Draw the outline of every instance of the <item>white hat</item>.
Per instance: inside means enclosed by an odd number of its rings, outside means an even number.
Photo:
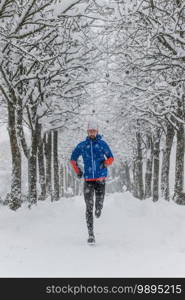
[[[98,130],[98,125],[96,121],[94,120],[90,120],[88,123],[88,130],[91,129]]]

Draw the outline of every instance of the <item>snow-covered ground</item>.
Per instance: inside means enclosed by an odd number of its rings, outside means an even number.
[[[4,206],[0,206],[0,277],[185,277],[185,239],[185,207],[177,205],[173,202],[165,202],[164,200],[154,203],[150,200],[141,201],[133,198],[128,192],[121,194],[116,193],[106,196],[104,208],[101,218],[95,220],[96,246],[87,245],[87,232],[85,220],[85,206],[83,197],[68,198],[52,203],[48,201],[40,202],[30,210],[25,206],[14,212]]]

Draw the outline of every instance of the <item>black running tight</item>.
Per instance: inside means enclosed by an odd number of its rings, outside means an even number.
[[[93,232],[93,216],[94,198],[94,193],[95,195],[95,209],[101,209],[103,208],[103,204],[105,193],[105,180],[100,180],[102,181],[85,181],[84,184],[84,197],[86,205],[86,220],[89,234],[92,234]]]

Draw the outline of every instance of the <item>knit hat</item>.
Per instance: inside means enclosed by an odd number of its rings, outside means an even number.
[[[88,123],[88,130],[92,129],[97,130],[98,130],[98,125],[96,121],[94,120],[90,120]]]

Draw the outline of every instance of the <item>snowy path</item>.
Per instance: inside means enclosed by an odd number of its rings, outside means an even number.
[[[42,202],[30,210],[23,207],[15,213],[4,207],[0,207],[0,277],[124,277],[185,277],[185,207],[178,206],[171,202],[160,201],[155,204],[150,201],[139,201],[127,193],[121,194],[107,195],[102,217],[95,221],[96,246],[90,246],[86,244],[87,234],[84,212],[85,208],[82,196],[71,199],[64,199],[56,203]]]

